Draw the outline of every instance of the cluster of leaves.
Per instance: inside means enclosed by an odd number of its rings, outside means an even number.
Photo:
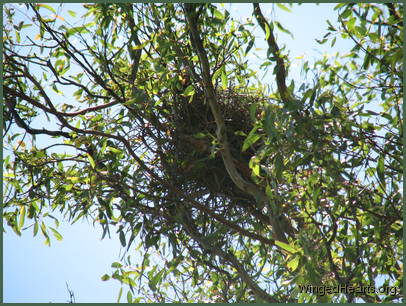
[[[104,228],[103,237],[115,228],[122,244],[128,251],[136,243],[144,261],[132,265],[130,257],[112,266],[117,270],[102,280],[113,278],[129,286],[127,302],[181,301],[186,302],[228,302],[367,301],[388,301],[402,297],[372,295],[364,292],[324,296],[299,291],[298,285],[375,285],[380,278],[387,285],[402,287],[402,149],[403,126],[401,104],[402,95],[402,7],[398,4],[340,4],[336,6],[339,27],[329,22],[328,32],[318,43],[335,45],[337,39],[351,39],[355,45],[349,53],[334,59],[322,58],[311,67],[306,61],[302,71],[315,74],[314,83],[304,83],[296,90],[294,81],[287,87],[287,57],[276,41],[275,30],[287,31],[279,22],[266,20],[258,4],[253,7],[255,22],[240,23],[214,5],[165,4],[86,4],[83,25],[72,26],[52,7],[44,4],[26,5],[33,24],[18,21],[13,6],[7,6],[3,51],[6,143],[12,151],[4,161],[7,188],[4,198],[4,219],[17,234],[32,226],[35,236],[40,228],[49,245],[51,231],[58,240],[63,237],[46,221],[51,217],[59,225],[58,211],[73,222],[89,217]],[[237,205],[235,199],[217,197],[195,189],[191,191],[177,185],[178,177],[170,171],[177,157],[168,153],[168,140],[176,127],[170,119],[179,111],[181,100],[190,104],[199,93],[203,95],[217,127],[212,145],[237,189],[252,198],[252,205]],[[237,152],[255,148],[255,153],[246,164],[252,175],[243,177],[233,161],[237,154],[222,131],[226,125],[215,94],[230,88],[242,94],[264,95],[269,104],[255,103],[249,107],[252,128]],[[258,24],[270,49],[264,62],[274,66],[276,88],[265,95],[258,84],[246,58],[255,43],[253,28]],[[40,32],[33,41],[28,30],[34,28]]]

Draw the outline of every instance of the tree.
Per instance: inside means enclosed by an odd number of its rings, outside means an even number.
[[[3,40],[4,118],[3,125],[7,144],[14,144],[4,163],[7,188],[4,198],[4,219],[17,234],[32,226],[35,235],[40,230],[49,244],[51,232],[59,240],[60,234],[47,222],[57,210],[73,223],[82,218],[91,218],[103,227],[103,237],[116,228],[122,245],[128,249],[138,240],[144,252],[143,261],[130,269],[131,261],[112,264],[118,271],[102,279],[114,278],[129,286],[127,301],[295,302],[308,301],[381,302],[401,299],[400,290],[394,294],[381,295],[369,292],[343,292],[332,295],[303,291],[301,286],[374,286],[379,278],[387,286],[402,287],[402,148],[403,124],[401,104],[403,93],[402,57],[403,11],[401,4],[337,4],[336,9],[340,27],[329,23],[328,32],[318,43],[335,45],[337,37],[353,41],[354,48],[333,62],[323,57],[311,67],[306,61],[302,67],[306,77],[299,87],[288,76],[290,65],[288,52],[277,43],[276,31],[288,31],[277,21],[264,17],[259,4],[253,4],[253,21],[237,22],[227,11],[210,4],[166,4],[85,4],[87,21],[81,26],[71,26],[50,6],[43,4],[26,4],[27,14],[32,14],[32,24],[15,21],[13,8],[7,5]],[[256,25],[262,29],[269,50],[261,68],[272,69],[276,85],[270,90],[257,79],[247,60],[255,41],[252,30]],[[22,39],[24,32],[35,27],[39,33],[35,38]]]

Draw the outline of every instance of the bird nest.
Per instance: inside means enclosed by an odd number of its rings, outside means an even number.
[[[162,163],[165,175],[174,183],[188,193],[198,194],[202,197],[214,197],[230,201],[237,201],[242,205],[247,201],[252,202],[252,198],[238,189],[229,176],[219,153],[219,146],[216,140],[216,132],[217,126],[208,104],[205,100],[203,93],[196,93],[192,98],[179,95],[174,96],[170,103],[164,101],[162,104],[164,108],[166,125],[170,127],[166,134],[165,144],[165,159]],[[229,146],[237,168],[246,179],[250,178],[249,160],[256,152],[251,148],[243,152],[241,150],[245,137],[253,128],[255,118],[262,108],[257,106],[264,105],[265,99],[257,95],[241,94],[233,90],[217,91],[217,100],[225,123]],[[254,111],[253,104],[257,105]]]

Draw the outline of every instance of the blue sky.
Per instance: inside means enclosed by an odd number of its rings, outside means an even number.
[[[5,225],[6,232],[3,236],[3,296],[4,302],[66,302],[69,298],[65,283],[74,291],[77,302],[116,302],[120,284],[114,280],[103,282],[100,278],[103,274],[112,272],[111,263],[119,260],[121,253],[121,247],[117,236],[113,234],[111,239],[100,240],[102,232],[100,227],[93,227],[92,222],[80,221],[72,225],[62,221],[59,231],[65,238],[60,243],[53,238],[51,247],[45,246],[40,235],[33,238],[31,229],[19,237]],[[289,29],[294,35],[293,40],[288,34],[278,34],[278,41],[287,45],[287,49],[291,51],[290,56],[293,61],[292,77],[300,81],[300,66],[302,61],[320,58],[323,54],[337,52],[344,53],[350,49],[352,45],[348,42],[337,41],[335,48],[331,51],[328,44],[321,46],[314,39],[324,36],[327,25],[325,20],[329,19],[334,23],[336,19],[336,14],[333,10],[334,4],[304,4],[300,6],[294,5],[291,13],[286,12],[271,4],[261,4],[262,9],[266,17],[275,16],[285,28]],[[234,16],[249,17],[252,10],[252,4],[225,4],[225,8],[229,9]],[[80,11],[80,4],[66,4],[66,9]],[[253,57],[249,60],[257,63],[261,61]],[[264,45],[256,44],[256,48],[265,48]],[[24,11],[24,6],[19,8]]]

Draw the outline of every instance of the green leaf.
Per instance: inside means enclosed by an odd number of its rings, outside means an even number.
[[[119,291],[118,298],[117,299],[117,303],[120,303],[121,298],[123,290],[122,286]]]
[[[281,179],[283,170],[284,170],[284,165],[283,156],[279,153],[275,155],[274,164],[276,172],[276,177],[279,181]]]
[[[346,19],[348,17],[352,14],[352,11],[350,7],[348,7],[343,11],[344,12],[340,14],[340,16],[342,19]]]
[[[118,262],[113,262],[111,265],[112,268],[121,268],[122,266],[122,264]]]
[[[33,219],[36,214],[38,208],[36,204],[34,203],[33,203],[29,206],[28,211],[28,218]]]
[[[137,46],[132,46],[133,51],[134,50],[138,50],[142,49],[150,43],[151,43],[151,40],[146,40],[141,43],[136,45]]]
[[[271,138],[277,135],[277,131],[275,128],[275,115],[271,107],[267,107],[267,108],[265,111],[264,125],[264,129],[268,137],[272,137]]]
[[[83,34],[88,33],[90,32],[87,26],[85,24],[84,26],[80,26],[71,28],[66,31],[66,35],[69,36],[70,36],[77,33]]]
[[[276,240],[275,243],[276,245],[289,252],[293,254],[294,253],[296,253],[300,250],[288,244],[281,241]]]
[[[56,10],[52,7],[48,5],[44,4],[37,4],[38,7],[42,7],[47,9],[54,13],[55,14],[56,14]]]
[[[62,241],[63,239],[62,235],[55,229],[51,227],[49,227],[53,233],[55,238],[59,241]]]
[[[68,178],[66,179],[73,183],[77,183],[82,179],[79,177],[74,176],[65,177]]]
[[[138,100],[137,98],[133,98],[131,99],[130,99],[124,102],[123,105],[125,106],[129,106],[129,107],[133,106],[137,104]]]
[[[289,8],[284,5],[280,3],[276,3],[277,6],[281,9],[287,12],[292,12]]]
[[[265,40],[269,40],[268,39],[270,36],[270,32],[271,34],[269,26],[266,22],[265,27]]]
[[[120,229],[119,236],[120,242],[123,247],[127,246],[126,245],[126,241],[124,232],[121,230]]]
[[[52,84],[51,89],[52,87],[53,91],[59,95],[60,95],[64,94],[59,90],[55,84]]]
[[[107,145],[107,149],[111,152],[117,154],[121,154],[122,152],[123,151],[114,147],[108,146]]]
[[[353,17],[349,19],[346,23],[348,29],[351,33],[354,30],[356,19],[357,18]]]
[[[385,186],[385,182],[384,167],[385,169],[384,162],[384,158],[382,157],[380,157],[377,164],[377,169],[376,167],[378,177],[383,186]]]
[[[393,224],[392,222],[391,228],[395,230],[396,231],[398,231],[402,229],[403,227],[402,221],[397,220],[397,222],[396,220]]]
[[[96,166],[96,164],[92,156],[88,153],[86,153],[92,168],[94,169]]]
[[[260,176],[260,161],[258,157],[253,157],[250,159],[249,166],[251,170],[252,168],[253,173],[258,177]]]
[[[254,103],[250,105],[249,108],[250,117],[253,122],[257,121],[256,120],[256,115],[257,105],[258,104]]]
[[[222,20],[226,17],[220,12],[220,11],[215,8],[214,9],[214,16],[219,19]]]
[[[185,90],[183,94],[187,96],[193,96],[195,93],[194,87],[192,84],[188,86]]]
[[[131,291],[128,291],[127,294],[127,301],[128,303],[132,303],[132,295]]]
[[[22,205],[19,212],[19,229],[20,231],[22,227],[23,227],[25,219],[26,213],[26,206],[24,205]]]
[[[282,26],[280,22],[276,21],[275,24],[279,30],[291,36],[292,38],[293,36],[293,34],[287,29]]]
[[[104,274],[101,278],[102,281],[106,281],[110,279],[111,278],[108,274]]]
[[[260,166],[259,164],[255,164],[251,166],[253,167],[251,168],[254,174],[259,177],[260,175]]]
[[[228,81],[227,74],[225,70],[225,66],[223,66],[222,73],[221,73],[222,89],[225,90],[227,89],[228,85]]]
[[[164,273],[164,269],[161,270],[161,271],[154,275],[150,281],[149,285],[153,288],[156,288],[158,283],[161,281]]]
[[[299,256],[294,256],[287,264],[287,266],[292,272],[296,270],[299,264],[300,259]]]
[[[356,26],[355,28],[359,35],[364,36],[367,34],[367,30],[365,26],[366,25],[361,24],[361,26]]]
[[[260,135],[255,133],[257,129],[257,127],[256,127],[254,128],[253,128],[244,141],[242,148],[242,152],[246,151],[246,150],[261,138],[261,136]]]
[[[36,222],[34,223],[33,232],[33,236],[36,236],[38,232],[39,226],[38,227],[38,222]]]
[[[77,15],[75,11],[69,10],[68,9],[68,13],[73,17],[77,17],[75,16]]]
[[[320,40],[319,39],[315,39],[317,43],[322,44],[324,44],[327,40],[327,38]]]
[[[213,74],[213,75],[212,79],[214,80],[218,80],[217,79],[220,75],[222,72],[222,66],[221,68],[216,70]]]
[[[255,37],[253,37],[249,42],[246,49],[244,54],[247,55],[249,51],[250,51],[253,46],[255,41]]]
[[[19,44],[21,40],[20,31],[15,31],[16,39],[16,40]]]
[[[155,246],[158,250],[158,242],[160,238],[160,236],[158,235],[153,236],[148,234],[145,240],[145,247],[148,248],[152,246]]]
[[[25,28],[30,27],[33,25],[31,24],[23,24],[21,27],[21,29]]]
[[[336,38],[335,36],[332,40],[331,45],[332,48],[335,44],[336,42]]]
[[[46,226],[44,222],[42,222],[41,225],[41,230],[44,236],[47,237],[48,235],[46,230]]]
[[[96,25],[97,23],[94,21],[92,21],[84,25],[84,27],[89,28],[90,28]]]

